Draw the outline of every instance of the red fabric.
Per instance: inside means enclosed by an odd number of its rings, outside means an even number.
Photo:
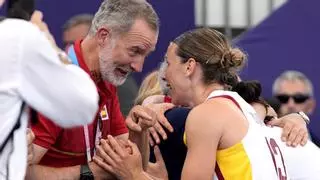
[[[39,114],[39,122],[31,127],[36,137],[34,143],[49,150],[44,156],[40,162],[41,165],[56,167],[64,167],[77,165],[86,163],[85,144],[83,127],[81,127],[66,129],[60,128],[45,117]],[[106,138],[108,134],[115,136],[127,133],[128,131],[125,125],[124,118],[120,111],[120,107],[116,89],[116,87],[107,82],[100,81],[99,83],[96,83],[100,98],[99,104],[100,108],[99,112],[104,105],[106,105],[109,117],[109,120],[102,121],[102,138]],[[74,46],[80,67],[90,74],[90,72],[84,61],[80,47],[81,41],[76,41]],[[93,123],[88,126],[91,150],[93,153],[97,123],[99,113],[98,113]]]
[[[164,97],[164,102],[167,103],[171,103],[172,100],[171,97],[167,96]]]

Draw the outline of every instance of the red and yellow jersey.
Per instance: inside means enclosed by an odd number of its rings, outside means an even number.
[[[235,180],[284,180],[288,179],[284,160],[280,149],[274,141],[264,133],[264,127],[260,124],[256,123],[258,122],[256,113],[252,106],[251,106],[235,92],[225,91],[220,90],[218,91],[213,91],[207,99],[210,99],[216,97],[224,97],[233,101],[242,111],[249,123],[249,128],[247,133],[242,140],[229,148],[217,151],[216,156],[216,166],[214,179],[224,180],[222,179]]]

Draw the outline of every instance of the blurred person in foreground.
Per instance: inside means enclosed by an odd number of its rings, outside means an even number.
[[[64,64],[70,62],[63,51],[58,48],[46,25],[42,20],[42,13],[35,10],[30,22],[23,20],[8,18],[0,22],[0,47],[1,51],[0,74],[0,97],[1,101],[0,116],[1,121],[0,130],[0,179],[12,179],[19,180],[24,179],[27,165],[27,146],[31,143],[34,136],[27,132],[27,127],[29,116],[28,106],[46,115],[55,123],[63,127],[72,127],[86,124],[91,122],[96,113],[98,106],[98,94],[93,82],[85,72],[76,66]],[[32,159],[32,148],[28,148],[31,152],[29,160]],[[0,0],[1,6],[4,1]]]

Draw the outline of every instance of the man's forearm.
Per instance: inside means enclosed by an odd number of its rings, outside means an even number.
[[[45,166],[41,165],[30,165],[27,170],[26,179],[27,180],[44,180],[42,179],[49,180],[53,180],[51,179],[58,180],[79,180],[80,178],[80,165],[67,167],[58,168]],[[89,167],[93,174],[94,175],[94,179],[101,180],[111,180],[116,179],[111,174],[105,171],[96,164],[93,162],[89,162]]]
[[[130,131],[129,134],[129,138],[132,142],[136,143],[138,147],[142,157],[143,169],[146,170],[149,160],[150,153],[148,137],[148,131],[146,130],[141,131],[143,132],[136,132]]]
[[[66,179],[71,180],[76,180],[80,179],[80,165],[68,167],[58,168],[51,167],[39,165],[30,165],[27,170],[26,177],[25,179],[28,180],[44,180],[42,179],[51,180],[51,179],[58,180]]]

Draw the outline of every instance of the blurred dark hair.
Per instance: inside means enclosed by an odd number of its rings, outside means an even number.
[[[274,109],[277,114],[279,114],[281,104],[278,99],[274,98],[268,98],[266,99],[265,99],[268,104]]]
[[[253,103],[258,103],[263,104],[266,108],[270,105],[261,97],[262,89],[262,87],[259,81],[258,81],[252,80],[254,81],[243,81],[239,82],[234,86],[232,87],[232,91],[234,91],[238,93],[246,102],[250,104]]]
[[[244,81],[237,83],[232,89],[232,91],[234,91],[238,93],[244,100],[250,104],[251,103],[255,102],[260,101],[261,98],[260,98],[262,90],[261,84],[257,81]]]
[[[34,10],[35,3],[34,0],[8,0],[8,4],[7,15],[8,18],[14,18],[23,19],[29,21]]]

